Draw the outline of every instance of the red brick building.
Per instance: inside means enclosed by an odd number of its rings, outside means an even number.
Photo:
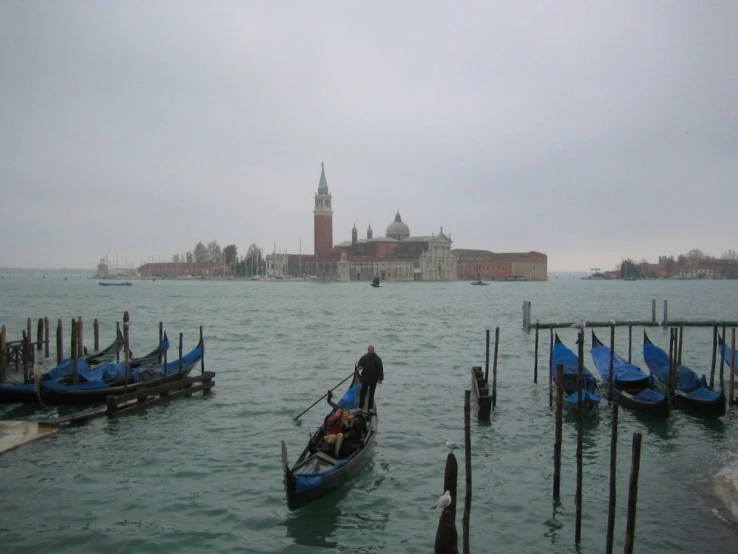
[[[457,270],[459,279],[470,280],[504,280],[508,278],[522,278],[529,281],[547,281],[547,255],[534,251],[523,253],[494,253],[490,251],[479,250],[456,249],[451,252],[457,257]]]

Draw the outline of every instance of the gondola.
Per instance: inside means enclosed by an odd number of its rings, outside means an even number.
[[[578,411],[578,364],[579,360],[577,355],[562,342],[556,333],[550,367],[553,383],[557,383],[557,366],[562,364],[564,373],[564,407],[572,411]],[[593,414],[597,412],[601,399],[598,382],[589,369],[583,367],[584,382],[582,387],[583,391],[582,398],[584,414]]]
[[[33,403],[38,401],[32,374],[28,383],[0,383],[0,403]],[[115,359],[124,343],[123,336],[118,328],[116,335],[116,339],[107,347],[99,352],[82,357],[77,359],[77,372],[82,373],[88,371],[93,367]],[[73,358],[67,358],[49,370],[40,375],[39,379],[42,381],[63,379],[73,374]]]
[[[202,358],[204,351],[202,339],[193,350],[183,356],[181,366],[178,358],[165,364],[160,363],[143,364],[136,368],[132,368],[130,362],[127,370],[125,362],[105,364],[85,374],[80,375],[81,381],[75,384],[61,382],[54,380],[40,382],[40,396],[43,403],[50,406],[59,405],[79,405],[105,402],[108,396],[135,392],[141,388],[172,382],[186,377]]]
[[[657,417],[668,417],[670,412],[669,400],[665,394],[655,388],[653,376],[649,376],[637,366],[628,363],[619,356],[613,352],[613,370],[614,374],[613,387],[613,394],[615,398],[623,407]],[[593,330],[591,354],[595,365],[602,377],[604,391],[609,395],[610,364],[611,350],[598,339]]]
[[[115,360],[123,344],[123,337],[118,329],[116,339],[112,344],[102,351],[77,360],[77,373],[79,380],[85,380],[86,375],[92,376],[97,372],[101,374],[112,365],[116,364]],[[10,383],[0,384],[0,403],[37,403],[39,399],[33,378],[29,383]],[[74,374],[73,359],[67,359],[50,370],[42,374],[39,379],[41,384],[56,382],[63,384],[70,384]],[[158,347],[142,357],[129,360],[129,367],[135,368],[158,364],[159,349]],[[165,332],[161,347],[162,351],[166,351],[170,345]]]
[[[703,416],[718,417],[725,415],[726,409],[725,395],[709,387],[705,376],[699,377],[694,371],[687,367],[679,364],[676,368],[673,402],[675,407],[688,410]],[[651,342],[644,330],[643,357],[654,379],[654,383],[661,392],[667,393],[670,373],[670,359],[666,352]]]
[[[112,283],[108,283],[100,281],[99,280],[99,285],[104,286],[132,286],[132,283],[128,281],[124,282]]]
[[[289,466],[285,442],[281,441],[284,482],[288,508],[294,511],[325,495],[330,491],[339,488],[351,477],[360,471],[362,460],[368,455],[374,442],[378,427],[378,418],[375,410],[371,413],[358,409],[358,402],[360,387],[360,375],[355,371],[352,384],[337,404],[344,409],[348,409],[357,420],[357,436],[343,445],[338,459],[333,456],[333,446],[322,443],[323,431],[328,416],[333,410],[325,417],[323,424],[310,438],[307,446],[292,467]]]
[[[471,281],[471,285],[483,286],[487,286],[489,284],[486,282],[484,282],[480,280],[472,282]]]

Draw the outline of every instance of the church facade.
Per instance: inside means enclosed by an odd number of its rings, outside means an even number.
[[[355,223],[351,233],[351,240],[333,245],[332,210],[332,196],[328,188],[323,166],[318,188],[314,198],[314,254],[310,255],[275,253],[266,256],[267,277],[279,279],[298,277],[312,277],[320,280],[349,281],[370,281],[378,276],[380,280],[401,281],[418,281],[457,280],[457,258],[451,248],[452,242],[450,234],[444,234],[442,226],[438,234],[413,236],[398,211],[394,219],[388,226],[384,236],[374,237],[370,224],[365,238],[359,239]]]

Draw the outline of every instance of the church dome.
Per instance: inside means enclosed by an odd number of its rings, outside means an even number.
[[[402,220],[399,211],[398,211],[393,222],[387,227],[386,234],[387,237],[396,239],[401,240],[410,237],[410,231],[408,227]]]

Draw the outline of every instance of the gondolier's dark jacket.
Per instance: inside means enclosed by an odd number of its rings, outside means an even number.
[[[375,353],[369,354],[367,353],[360,358],[357,364],[358,367],[363,367],[363,371],[361,373],[361,380],[362,384],[372,385],[377,383],[378,381],[382,381],[384,377],[383,372],[383,364],[381,358]]]

